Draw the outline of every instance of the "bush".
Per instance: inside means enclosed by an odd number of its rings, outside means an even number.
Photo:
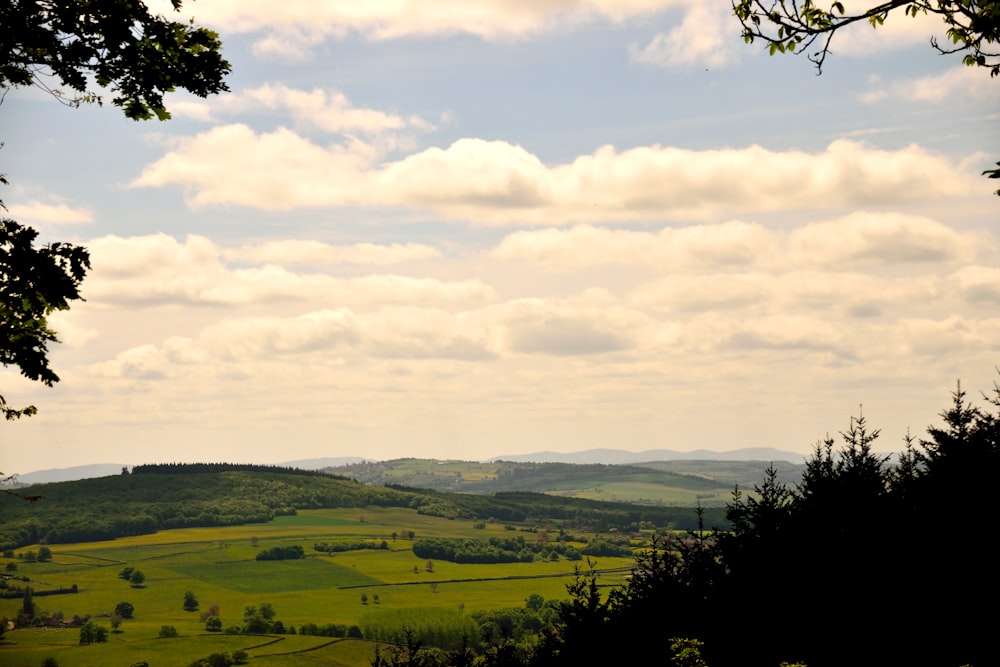
[[[170,625],[162,625],[159,631],[159,638],[170,638],[177,637],[178,633],[175,627]]]

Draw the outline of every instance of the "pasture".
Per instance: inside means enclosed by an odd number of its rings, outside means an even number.
[[[7,631],[0,642],[0,665],[7,667],[36,667],[51,656],[63,667],[126,667],[144,659],[151,665],[186,665],[217,651],[245,650],[255,665],[368,665],[375,645],[367,640],[283,634],[263,636],[206,632],[201,613],[217,605],[223,628],[243,625],[245,607],[270,604],[286,629],[307,624],[368,625],[406,610],[440,610],[468,614],[483,610],[519,607],[535,592],[547,599],[564,599],[576,565],[565,560],[506,564],[462,564],[418,559],[412,552],[410,537],[511,537],[510,526],[417,515],[414,510],[391,508],[306,510],[262,524],[217,528],[187,528],[110,541],[52,546],[52,562],[29,562],[24,559],[0,559],[0,564],[17,564],[8,583],[41,591],[77,586],[78,593],[33,597],[38,616],[69,618],[85,616],[110,629],[110,614],[121,601],[134,605],[134,618],[123,620],[119,632],[111,632],[106,643],[79,646],[79,628],[35,627]],[[628,558],[600,558],[601,584],[621,584],[634,562]],[[257,561],[254,557],[264,549],[301,544],[308,557],[297,560]],[[313,543],[360,542],[385,542],[388,548],[326,553],[314,551]],[[22,598],[0,599],[0,617],[15,619],[22,609]],[[139,569],[146,577],[139,588],[118,577],[124,567]],[[196,594],[199,610],[185,611],[182,605],[186,591]],[[178,637],[159,638],[161,626],[174,626]],[[545,532],[516,532],[527,540],[546,539]],[[38,546],[18,550],[22,555]]]

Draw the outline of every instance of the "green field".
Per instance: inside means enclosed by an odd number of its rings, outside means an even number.
[[[224,627],[242,625],[244,608],[269,603],[285,627],[300,627],[306,623],[361,625],[420,609],[464,615],[487,609],[522,607],[529,595],[537,593],[547,599],[563,599],[575,565],[566,560],[486,565],[434,561],[432,569],[410,551],[409,531],[417,538],[512,536],[510,528],[495,522],[476,528],[472,522],[419,515],[414,510],[393,508],[307,510],[262,524],[216,528],[188,528],[111,541],[51,546],[53,561],[44,563],[0,558],[0,565],[15,564],[17,569],[6,574],[31,580],[9,582],[41,591],[76,586],[78,593],[34,597],[39,615],[88,616],[110,628],[108,615],[120,601],[133,603],[136,611],[106,643],[79,646],[79,628],[26,628],[6,631],[0,644],[0,664],[4,667],[36,667],[51,656],[63,667],[125,667],[145,659],[152,665],[185,665],[218,651],[246,650],[255,665],[368,665],[375,645],[367,640],[295,635],[253,636],[206,632],[199,612],[217,604]],[[603,558],[597,563],[603,585],[622,584],[633,562],[631,558]],[[355,542],[384,540],[390,548],[321,554],[313,549],[314,542]],[[255,555],[266,548],[301,544],[308,556],[300,560],[256,561]],[[138,589],[117,576],[126,566],[141,570],[147,578]],[[15,618],[21,610],[22,599],[0,599],[0,617]],[[193,591],[200,604],[199,611],[183,611],[184,592]],[[179,637],[162,639],[158,635],[162,625],[175,626]],[[538,539],[536,532],[517,532],[527,539]],[[39,547],[18,549],[21,554]]]

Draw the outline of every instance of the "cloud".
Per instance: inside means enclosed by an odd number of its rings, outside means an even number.
[[[737,272],[752,268],[792,270],[821,265],[841,269],[863,266],[887,266],[912,263],[946,263],[972,259],[985,242],[973,233],[961,233],[927,217],[889,212],[856,212],[843,217],[801,225],[786,233],[769,229],[760,224],[737,221],[664,228],[658,232],[619,230],[580,225],[567,229],[547,229],[515,232],[506,236],[492,251],[492,256],[500,260],[530,262],[549,269],[562,270],[601,265],[640,265],[675,271],[716,271]]]
[[[273,263],[241,268],[230,267],[224,260],[232,255],[204,237],[189,235],[182,243],[165,234],[126,238],[110,236],[88,242],[94,268],[85,285],[85,297],[99,304],[167,305],[192,304],[238,305],[260,303],[317,301],[367,307],[374,304],[397,303],[474,302],[493,298],[493,288],[479,280],[444,281],[433,278],[396,275],[370,275],[352,278],[342,278],[320,273],[298,273]],[[351,249],[320,245],[322,250],[362,259],[365,255],[382,260],[417,254],[426,256],[428,248],[400,246],[383,247],[366,244]],[[279,242],[272,246],[280,251],[268,257],[273,262],[282,254],[289,255],[295,242]],[[260,251],[259,247],[247,253],[236,251],[240,259],[247,260]],[[299,264],[301,260],[293,259],[290,264]]]
[[[774,251],[774,234],[759,224],[730,221],[716,225],[695,225],[677,228],[667,227],[657,233],[610,229],[581,225],[568,229],[550,229],[515,232],[505,237],[492,251],[493,256],[501,260],[526,261],[552,268],[562,269],[607,264],[642,264],[663,268],[680,269],[696,267],[741,266],[754,263]]]
[[[362,3],[339,0],[318,3],[307,0],[287,0],[277,3],[260,0],[218,0],[196,6],[197,20],[217,27],[227,33],[265,33],[255,44],[255,52],[260,56],[283,57],[296,60],[308,57],[310,50],[327,38],[341,38],[353,33],[376,41],[415,36],[438,36],[464,33],[490,40],[524,38],[599,21],[616,23],[652,15],[674,7],[692,4],[690,0],[541,0],[535,2],[516,0],[482,0],[473,4],[456,0],[441,0],[434,2],[373,0]]]
[[[608,145],[565,164],[549,165],[523,147],[504,142],[464,138],[445,148],[432,147],[380,165],[377,147],[359,141],[319,146],[284,128],[260,135],[244,125],[226,125],[178,141],[167,155],[144,169],[131,187],[185,186],[191,206],[236,205],[275,210],[303,207],[374,206],[399,207],[478,225],[556,225],[586,222],[715,219],[733,212],[762,212],[798,209],[858,207],[968,195],[984,189],[980,176],[918,146],[883,151],[854,141],[836,140],[822,152],[774,151],[757,146],[698,151],[656,145],[620,151]]]
[[[759,270],[753,273],[675,274],[634,288],[627,299],[629,303],[643,312],[662,312],[685,317],[706,313],[727,312],[735,319],[795,313],[814,318],[821,315],[836,321],[892,317],[916,304],[921,304],[925,311],[950,301],[953,293],[934,278],[897,278],[842,271],[797,270],[779,271],[771,266],[770,272]]]
[[[894,263],[915,263],[940,262],[971,257],[975,250],[975,240],[929,218],[895,213],[878,213],[858,212],[837,220],[806,225],[792,232],[789,238],[789,249],[802,260],[844,266],[851,266]]]
[[[297,127],[319,130],[330,133],[351,133],[374,134],[411,128],[426,131],[434,129],[433,125],[416,116],[404,117],[373,109],[354,107],[350,100],[341,92],[316,88],[309,90],[294,89],[283,84],[268,84],[234,93],[221,95],[208,101],[187,100],[173,106],[177,114],[208,122],[222,116],[235,116],[260,113],[266,111],[288,113]]]
[[[919,14],[915,17],[907,16],[897,9],[889,14],[883,25],[874,28],[866,21],[861,21],[838,30],[831,43],[832,50],[837,56],[864,57],[921,44],[930,49],[929,40],[934,36],[938,37],[942,44],[950,43],[944,35],[946,27],[940,16],[932,14]],[[848,14],[856,14],[864,12],[870,6],[859,3],[844,3]],[[810,52],[818,49],[821,40],[817,40]]]
[[[177,140],[174,150],[143,170],[132,186],[160,186],[178,182],[190,190],[189,203],[193,206],[237,204],[267,209],[286,209],[299,206],[363,204],[367,175],[378,152],[373,147],[359,142],[321,147],[284,128],[260,135],[242,123],[213,128],[196,136]]]
[[[31,200],[22,204],[14,204],[8,207],[8,212],[11,217],[28,224],[76,224],[93,222],[93,214],[89,209],[82,207],[72,207],[63,203],[46,203],[36,200]]]
[[[962,295],[970,304],[985,304],[989,306],[1000,306],[1000,268],[973,265],[961,268],[950,276],[950,280],[956,283]]]
[[[902,80],[894,82],[886,88],[878,78],[873,82],[875,87],[861,96],[862,102],[873,103],[888,99],[898,99],[914,102],[955,104],[956,99],[1000,104],[1000,87],[992,84],[988,72],[985,68],[958,66],[937,75]]]
[[[659,33],[644,46],[632,45],[629,51],[633,60],[646,64],[664,67],[698,66],[703,67],[722,67],[734,61],[741,46],[739,23],[733,18],[731,6],[721,3],[696,2],[688,8],[681,23],[668,31]]]
[[[285,266],[321,266],[335,264],[361,264],[386,265],[418,260],[436,259],[442,257],[441,252],[433,247],[416,243],[382,245],[369,243],[358,243],[347,246],[339,246],[311,240],[282,240],[264,242],[223,252],[228,259],[264,263],[273,263]]]

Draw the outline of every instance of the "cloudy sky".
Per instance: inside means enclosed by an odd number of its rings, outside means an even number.
[[[62,382],[50,390],[0,370],[1,391],[13,405],[37,404],[38,416],[2,425],[0,469],[9,473],[98,462],[219,461],[276,462],[318,456],[483,458],[539,450],[775,447],[805,453],[824,435],[846,429],[861,405],[884,450],[899,449],[907,429],[920,436],[944,407],[958,378],[974,397],[992,386],[1000,360],[1000,202],[981,173],[1000,157],[1000,82],[930,49],[940,21],[892,16],[879,32],[862,25],[837,36],[821,77],[803,57],[768,57],[762,45],[745,46],[727,0],[512,0],[395,2],[200,0],[183,11],[220,32],[233,68],[230,93],[205,100],[177,94],[168,99],[173,121],[131,123],[115,107],[67,109],[39,90],[11,90],[0,107],[1,163],[12,184],[2,193],[12,218],[39,228],[44,241],[74,241],[90,248],[94,268],[84,284],[85,302],[52,319],[63,340],[50,354]]]

